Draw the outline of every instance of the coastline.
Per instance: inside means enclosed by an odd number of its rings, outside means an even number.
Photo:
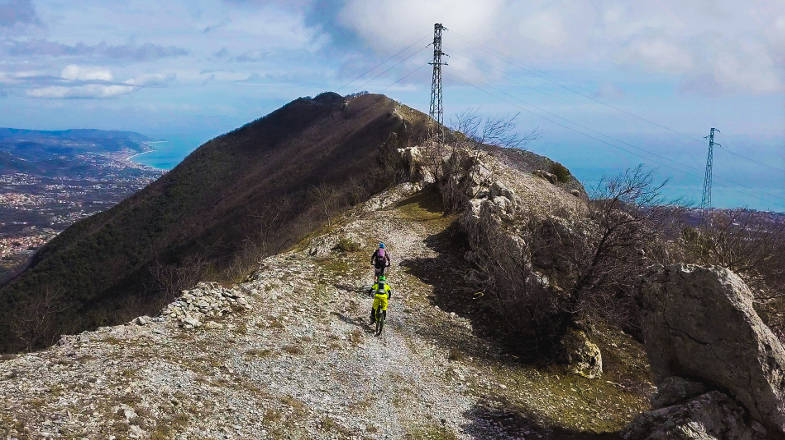
[[[131,166],[141,168],[166,171],[165,169],[159,168],[144,164],[140,162],[135,160],[137,157],[157,151],[159,151],[153,147],[153,144],[163,143],[167,143],[167,140],[161,140],[159,141],[147,141],[140,143],[145,147],[144,151],[128,156],[125,159]]]

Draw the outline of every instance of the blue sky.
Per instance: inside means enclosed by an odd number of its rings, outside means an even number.
[[[312,96],[326,90],[348,93],[359,90],[384,93],[418,109],[427,110],[430,82],[429,47],[434,21],[445,23],[444,49],[450,56],[444,71],[446,118],[468,109],[496,116],[517,114],[520,130],[538,129],[541,136],[528,147],[565,163],[587,182],[642,161],[670,180],[673,196],[699,200],[706,146],[703,138],[712,126],[722,129],[718,139],[724,146],[715,153],[715,201],[720,205],[785,210],[785,1],[667,0],[634,3],[626,0],[566,1],[415,1],[411,0],[275,1],[74,1],[0,0],[0,126],[42,129],[76,128],[128,129],[163,138],[181,137],[195,144],[248,122],[299,96]]]

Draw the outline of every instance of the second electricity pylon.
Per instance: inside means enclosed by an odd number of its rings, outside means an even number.
[[[714,142],[714,138],[715,132],[719,132],[719,130],[711,127],[709,136],[703,137],[709,139],[707,159],[704,181],[701,208],[705,214],[706,210],[711,208],[712,173],[713,161],[713,149],[715,145],[721,145]]]
[[[430,107],[429,116],[438,123],[436,132],[438,135],[438,141],[443,142],[443,133],[441,127],[443,120],[442,93],[442,83],[441,66],[448,64],[442,61],[442,56],[449,56],[442,51],[442,31],[447,29],[440,23],[435,23],[434,27],[433,54],[433,61],[429,63],[433,66]]]

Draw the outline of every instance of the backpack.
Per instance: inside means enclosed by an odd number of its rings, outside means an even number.
[[[377,283],[377,288],[375,292],[375,294],[385,294],[385,284],[383,281],[379,281],[381,282]]]
[[[376,268],[377,267],[384,267],[386,264],[386,253],[384,248],[378,248],[375,263]]]

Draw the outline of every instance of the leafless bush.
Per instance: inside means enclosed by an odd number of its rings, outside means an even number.
[[[769,292],[771,297],[785,295],[781,288],[785,286],[785,224],[780,222],[772,222],[762,213],[742,209],[713,211],[708,214],[703,224],[697,228],[684,228],[682,236],[685,249],[692,261],[705,265],[718,265],[728,268],[743,277],[747,283]]]
[[[338,193],[332,186],[322,183],[318,185],[312,186],[309,191],[311,197],[318,205],[322,214],[326,220],[329,228],[331,225],[331,219],[338,205]]]
[[[534,129],[524,134],[518,131],[516,121],[518,113],[509,117],[481,117],[475,109],[465,111],[457,114],[452,123],[452,129],[465,135],[470,142],[479,145],[492,145],[507,148],[522,148],[539,137],[539,131]]]
[[[580,251],[573,253],[578,270],[577,277],[566,299],[559,305],[569,321],[599,316],[626,327],[637,328],[637,315],[634,297],[635,285],[640,276],[644,275],[655,264],[664,262],[663,243],[657,227],[668,212],[660,191],[666,183],[655,184],[652,173],[639,166],[614,177],[602,180],[593,193],[593,199],[588,206],[592,229],[587,235],[585,243],[574,243]]]
[[[159,289],[164,295],[164,303],[169,302],[179,295],[182,290],[191,288],[197,284],[202,278],[209,266],[208,262],[203,258],[199,256],[190,256],[180,263],[164,264],[157,259],[150,265],[149,270]]]
[[[531,258],[524,243],[531,237],[525,230],[521,241],[511,240],[509,236],[494,219],[491,211],[486,207],[481,211],[479,224],[469,235],[474,255],[473,260],[482,276],[475,283],[491,300],[491,309],[499,321],[509,343],[521,354],[532,357],[550,350],[556,343],[553,337],[557,334],[553,318],[558,312],[557,297],[553,295],[536,279],[536,275],[531,269]]]
[[[24,346],[24,350],[28,351],[35,347],[52,344],[56,341],[59,334],[57,326],[57,315],[67,310],[69,306],[64,302],[63,290],[49,286],[44,286],[40,292],[31,293],[23,298],[20,305],[14,312],[14,318],[11,322],[11,330],[14,335]]]

